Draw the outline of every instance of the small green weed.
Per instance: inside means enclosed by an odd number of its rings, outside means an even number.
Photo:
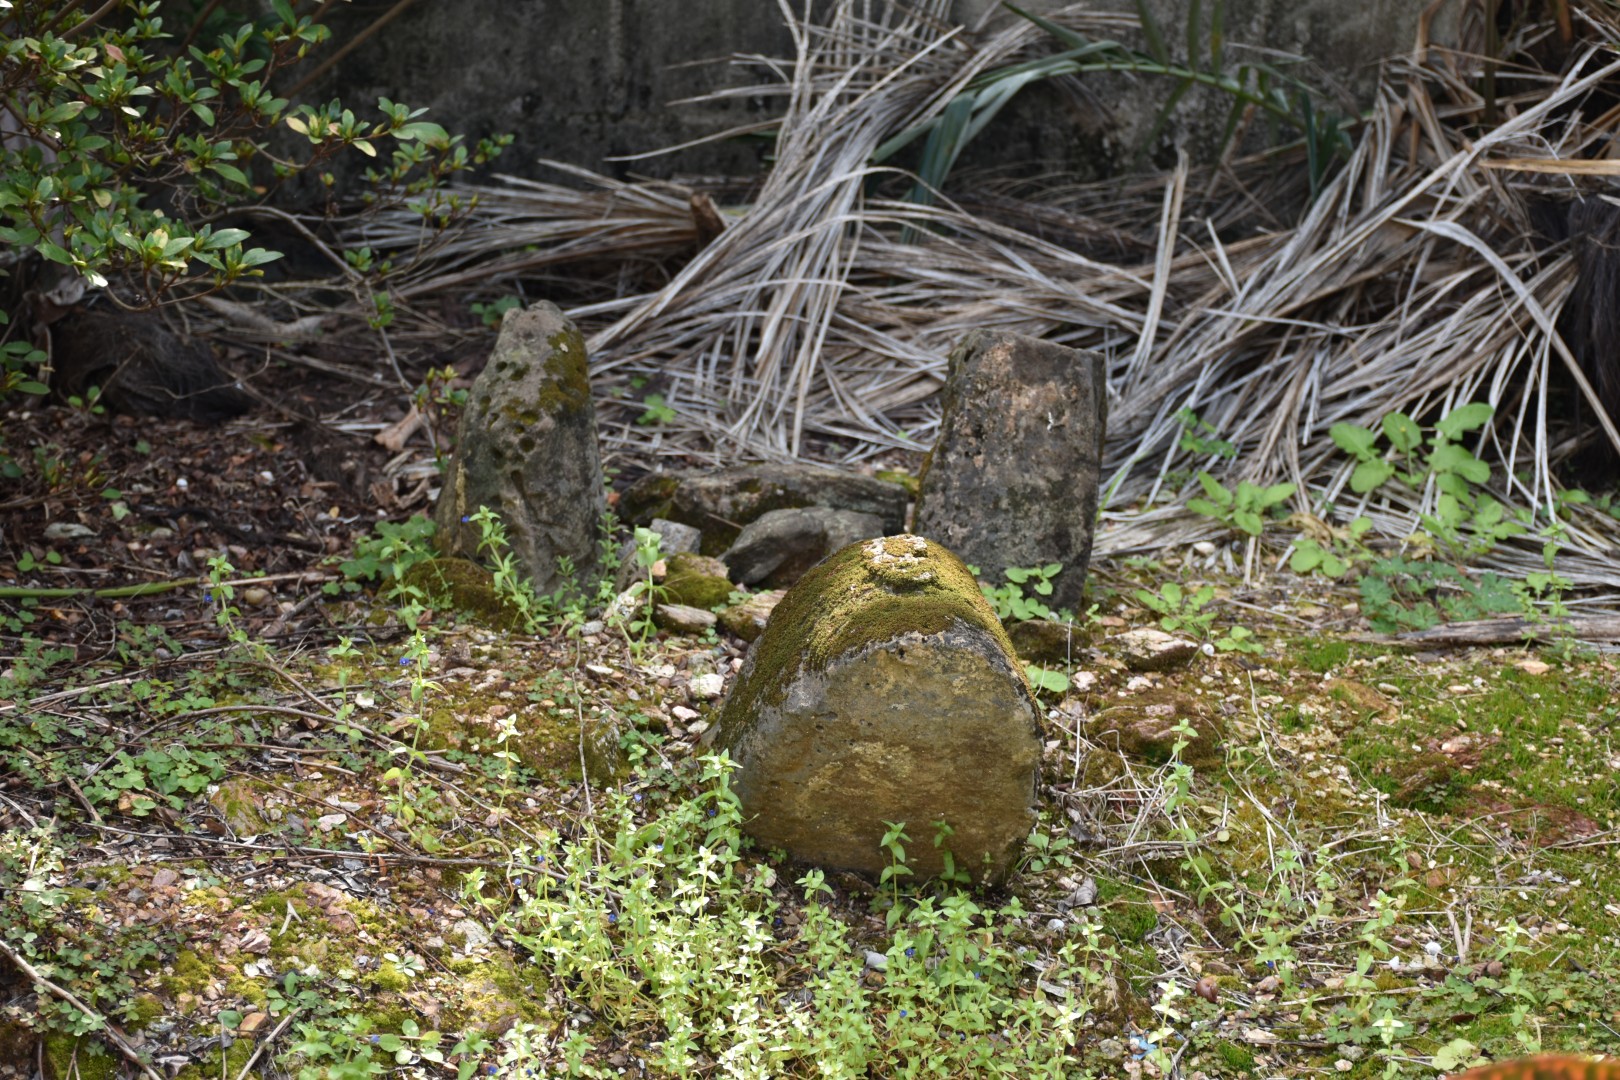
[[[1241,480],[1235,490],[1226,488],[1206,472],[1200,471],[1196,477],[1208,498],[1193,498],[1187,502],[1188,509],[1221,522],[1252,537],[1262,536],[1267,519],[1276,516],[1277,509],[1294,494],[1296,487],[1291,482],[1263,487]]]
[[[485,327],[496,327],[500,325],[506,312],[522,306],[521,298],[514,295],[508,295],[487,303],[481,302],[471,302],[470,309],[473,315],[479,318]]]

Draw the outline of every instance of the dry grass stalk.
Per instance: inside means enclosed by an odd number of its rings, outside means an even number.
[[[860,459],[888,449],[922,449],[931,439],[946,352],[968,328],[1002,327],[1100,351],[1108,358],[1112,401],[1107,458],[1113,524],[1098,537],[1103,551],[1137,550],[1212,534],[1213,527],[1160,507],[1180,500],[1190,472],[1299,483],[1298,510],[1336,503],[1342,514],[1370,512],[1391,535],[1411,534],[1436,493],[1381,490],[1375,503],[1348,492],[1349,465],[1326,433],[1338,421],[1371,425],[1391,410],[1430,415],[1473,399],[1493,403],[1497,420],[1473,448],[1493,465],[1507,502],[1549,508],[1557,495],[1553,471],[1575,449],[1556,385],[1572,383],[1618,447],[1620,441],[1556,326],[1576,278],[1572,259],[1531,225],[1536,202],[1576,194],[1578,177],[1610,170],[1604,152],[1620,112],[1585,122],[1579,106],[1620,79],[1620,28],[1593,6],[1578,13],[1588,46],[1558,75],[1495,101],[1503,119],[1486,131],[1471,57],[1426,46],[1389,69],[1349,159],[1307,208],[1301,167],[1287,153],[1110,185],[1035,190],[983,186],[970,204],[925,206],[872,194],[883,178],[868,162],[882,139],[936,116],[974,75],[1036,54],[1043,46],[1026,24],[976,38],[947,24],[942,0],[906,6],[842,0],[816,25],[788,11],[798,55],[775,64],[785,105],[775,166],[750,205],[728,209],[728,227],[703,247],[686,188],[589,176],[586,190],[514,180],[483,190],[473,220],[403,282],[402,296],[547,269],[628,266],[631,286],[578,307],[604,382],[655,376],[682,419],[655,432],[624,425],[609,438],[739,455]],[[1564,573],[1583,585],[1620,585],[1610,557],[1617,523],[1593,513],[1574,520]],[[1193,409],[1239,449],[1233,460],[1201,460],[1179,447],[1182,408]],[[371,227],[365,239],[375,247],[412,247],[414,227],[401,219]],[[1070,10],[1057,18],[1089,34],[1119,33],[1121,17]],[[1485,561],[1517,572],[1539,564],[1538,548],[1500,545]]]

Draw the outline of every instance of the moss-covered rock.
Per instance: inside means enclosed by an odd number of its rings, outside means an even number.
[[[681,553],[670,557],[666,562],[667,569],[663,584],[663,601],[707,610],[727,603],[734,587],[728,577],[726,565],[718,559],[690,553]]]
[[[1085,636],[1075,624],[1043,619],[1014,621],[1006,626],[1008,635],[1017,655],[1028,662],[1039,664],[1064,664],[1074,661],[1086,645]]]
[[[495,590],[493,573],[477,563],[465,558],[432,558],[413,564],[405,573],[401,583],[407,588],[418,590],[432,605],[446,604],[493,629],[520,630],[523,622],[521,613]]]
[[[575,584],[593,579],[598,559],[597,531],[606,506],[594,411],[587,374],[587,355],[582,335],[554,304],[543,302],[507,314],[490,360],[475,382],[458,428],[456,453],[447,471],[436,510],[435,542],[446,556],[476,557],[481,528],[469,519],[483,505],[495,511],[504,522],[513,557],[539,593],[551,592],[560,585],[559,558],[571,560]]]
[[[1181,760],[1198,768],[1208,768],[1224,760],[1224,723],[1190,696],[1165,691],[1148,691],[1111,705],[1097,714],[1086,726],[1087,733],[1106,746],[1117,747],[1120,752],[1151,764],[1161,764],[1170,760],[1176,743],[1184,738],[1188,740],[1181,752]],[[1194,733],[1189,737],[1179,730],[1184,720]]]
[[[943,870],[942,849],[934,845],[935,823],[944,821],[953,831],[947,844],[957,864],[982,882],[1003,879],[1035,820],[1035,785],[1041,746],[1036,703],[1004,631],[965,566],[948,551],[919,537],[903,535],[849,545],[817,566],[786,593],[754,647],[720,716],[716,743],[740,763],[735,784],[753,835],[764,845],[820,865],[878,874],[891,860],[879,846],[888,822],[907,823],[909,866],[921,878]]]

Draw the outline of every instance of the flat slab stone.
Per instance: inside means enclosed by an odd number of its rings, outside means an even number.
[[[1101,355],[1009,332],[973,331],[950,354],[939,435],[920,476],[914,531],[946,545],[966,562],[979,566],[984,580],[1000,583],[1006,569],[1062,564],[1047,605],[1079,613],[1095,524],[1106,418],[1106,371]]]
[[[1041,739],[1036,702],[1004,631],[965,566],[944,547],[915,536],[902,535],[851,544],[819,564],[787,591],[753,648],[721,713],[715,744],[740,764],[733,781],[751,831],[761,844],[815,865],[879,875],[891,859],[879,846],[888,821],[907,824],[909,864],[919,879],[941,874],[945,861],[933,842],[936,822],[944,821],[955,831],[946,843],[957,865],[979,883],[1003,881],[1035,821]]]
[[[856,474],[803,463],[765,463],[714,470],[693,470],[651,474],[640,479],[622,494],[618,508],[621,518],[633,524],[644,524],[656,516],[703,530],[702,553],[719,556],[735,541],[741,528],[769,511],[797,507],[818,506],[873,514],[883,521],[882,533],[897,533],[904,529],[909,496],[901,485]]]

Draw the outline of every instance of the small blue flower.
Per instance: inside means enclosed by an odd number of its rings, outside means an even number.
[[[205,602],[209,603],[213,603],[213,594],[210,590],[209,592],[205,592]]]
[[[643,795],[640,791],[634,794],[634,801],[640,803],[643,799]]]
[[[376,1044],[380,1042],[380,1036],[376,1034],[372,1034],[370,1037],[370,1041],[372,1044]]]
[[[409,657],[400,657],[400,665],[405,666],[410,665],[411,661]]]
[[[496,1071],[496,1066],[493,1064],[487,1064],[485,1067],[485,1071],[486,1075],[495,1075]]]
[[[608,912],[608,920],[610,924],[616,924],[618,920],[618,915],[614,912]]]
[[[904,952],[906,957],[911,958],[915,958],[916,951],[914,947],[907,947]]]
[[[899,1016],[902,1018],[906,1018],[908,1014],[906,1009],[899,1009]]]
[[[716,816],[717,810],[711,807],[707,812],[707,816],[712,817]]]
[[[471,519],[469,515],[463,515],[461,518],[461,523],[469,523]]]

